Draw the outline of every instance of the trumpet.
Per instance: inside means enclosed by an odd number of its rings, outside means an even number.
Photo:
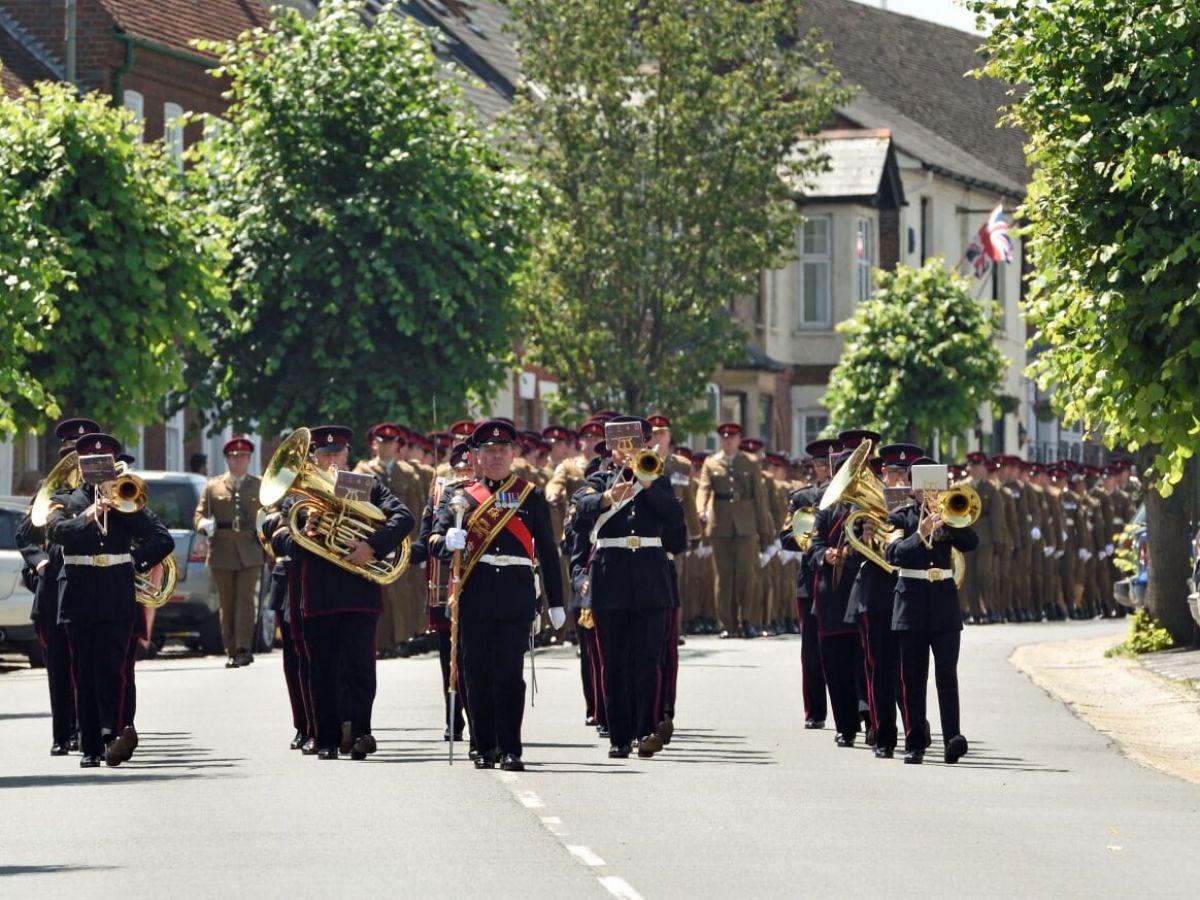
[[[664,467],[663,460],[653,448],[645,447],[635,453],[630,462],[630,468],[635,478],[645,484],[652,482],[662,474]]]
[[[143,479],[126,471],[125,463],[118,463],[118,477],[113,481],[100,485],[97,491],[97,496],[107,497],[115,511],[125,514],[135,512],[143,508],[148,501],[148,489]],[[105,509],[99,528],[103,534],[107,534],[107,520],[108,510]]]
[[[290,493],[298,498],[289,511],[287,522],[293,538],[301,547],[333,564],[377,584],[388,585],[398,579],[408,565],[410,542],[406,537],[400,548],[385,557],[361,566],[344,560],[358,542],[368,540],[386,520],[382,511],[370,502],[343,499],[336,496],[333,480],[308,459],[311,437],[309,428],[300,427],[283,441],[267,466],[260,488],[260,502],[263,507],[274,506]],[[310,537],[299,522],[302,516],[315,515],[317,519],[315,533]]]
[[[950,486],[948,490],[936,493],[932,498],[926,497],[923,503],[922,519],[937,514],[947,527],[956,528],[970,527],[980,517],[982,505],[978,493],[967,483],[961,482]],[[921,538],[927,547],[932,546],[932,536]]]

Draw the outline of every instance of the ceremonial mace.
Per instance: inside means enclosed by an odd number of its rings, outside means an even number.
[[[459,599],[458,593],[460,587],[462,556],[461,550],[455,550],[453,554],[451,587],[448,602],[451,623],[449,665],[449,683],[448,687],[450,739],[448,743],[449,751],[448,763],[453,766],[455,737],[454,731],[456,719],[458,663]],[[448,502],[449,507],[455,515],[455,527],[461,530],[465,513],[469,505],[463,491],[458,490]]]

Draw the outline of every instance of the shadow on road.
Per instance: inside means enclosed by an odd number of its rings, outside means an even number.
[[[10,789],[75,786],[79,785],[122,784],[144,782],[181,780],[197,778],[202,776],[185,773],[171,774],[158,774],[152,773],[138,774],[131,771],[121,773],[98,770],[94,772],[53,775],[0,776],[0,789]]]
[[[97,865],[0,865],[0,877],[18,875],[41,874],[53,874],[63,872],[95,870],[100,871],[115,870],[117,866]]]
[[[25,713],[0,713],[0,721],[5,720],[33,719],[42,718],[50,718],[50,712],[27,712]]]

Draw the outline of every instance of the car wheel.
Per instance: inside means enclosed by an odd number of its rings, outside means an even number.
[[[224,650],[219,615],[215,613],[201,623],[199,629],[200,633],[199,648],[203,653],[213,655],[224,655]]]

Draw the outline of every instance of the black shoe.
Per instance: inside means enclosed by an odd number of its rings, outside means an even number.
[[[301,753],[304,755],[315,755],[318,751],[315,742],[315,738],[309,737],[301,748]]]
[[[126,726],[118,737],[108,743],[105,753],[105,763],[111,767],[116,767],[131,758],[138,742],[136,731],[133,726]]]
[[[968,752],[968,743],[964,736],[960,735],[956,735],[949,740],[946,744],[944,758],[946,763],[951,764],[955,763]]]
[[[604,738],[609,737],[609,730],[607,725],[601,724],[597,726],[597,731],[598,737]]]
[[[363,760],[369,755],[375,753],[377,749],[377,744],[375,739],[372,735],[368,734],[359,737],[354,741],[351,753],[351,759],[356,760]]]
[[[597,725],[597,719],[593,716],[589,716],[585,718],[585,726],[593,727]]]
[[[874,749],[873,753],[875,758],[882,759],[892,759],[894,756],[894,748],[877,746]]]
[[[98,755],[85,755],[81,759],[79,764],[81,768],[97,768],[101,766],[102,762],[102,757]]]
[[[66,744],[54,743],[50,750],[50,756],[65,756],[69,754]]]
[[[238,666],[246,666],[252,664],[254,660],[252,653],[247,648],[240,648],[235,652],[234,659]]]
[[[235,656],[229,656],[226,661],[224,667],[228,669],[236,668],[240,665],[237,660]]]
[[[336,748],[324,748],[317,751],[317,758],[320,760],[337,760],[339,757],[339,750]]]
[[[674,733],[673,719],[672,715],[664,714],[663,719],[659,724],[655,732],[662,742],[664,746],[669,744]]]
[[[924,726],[924,749],[928,749],[932,744],[931,728],[927,719]]]
[[[78,736],[77,734],[71,737],[67,744],[68,752],[78,752],[80,748]]]
[[[835,744],[841,748],[852,748],[854,747],[856,735],[846,736],[840,733],[835,734]]]
[[[443,734],[443,742],[450,742],[451,738],[451,731],[449,727],[445,727]]]
[[[865,730],[865,743],[869,746],[874,747],[877,741],[877,733],[875,729],[868,726]]]
[[[341,738],[338,750],[343,754],[348,754],[352,751],[354,742],[351,732],[351,722],[342,722],[341,727]]]
[[[638,740],[638,756],[642,758],[649,758],[663,750],[664,744],[661,738],[656,734],[651,734]]]
[[[903,762],[906,764],[914,764],[918,765],[923,763],[924,751],[905,751]]]
[[[302,749],[308,739],[302,732],[298,730],[290,744],[290,750],[298,750]]]
[[[825,720],[821,719],[822,720],[806,720],[804,724],[804,728],[809,730],[820,729],[824,729],[825,725]]]
[[[721,631],[719,635],[719,639],[729,639],[737,637],[738,635],[732,631],[727,629]]]
[[[475,757],[473,762],[476,769],[494,769],[496,764],[496,758],[494,753],[480,753]]]
[[[506,753],[502,755],[500,762],[500,769],[504,771],[519,772],[524,771],[525,767],[519,756],[511,753]]]
[[[611,746],[608,752],[608,758],[619,758],[623,759],[628,758],[631,752],[631,744],[625,744],[620,746],[616,745]]]

